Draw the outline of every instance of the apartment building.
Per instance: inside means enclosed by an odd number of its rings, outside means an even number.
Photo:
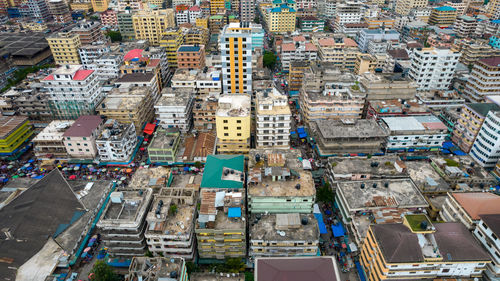
[[[209,0],[210,4],[210,15],[215,15],[222,12],[223,13],[224,13],[226,9],[225,4],[226,3],[222,0]]]
[[[209,30],[206,28],[194,26],[188,30],[184,33],[184,37],[183,44],[188,45],[200,45],[207,46],[209,42]]]
[[[253,0],[240,0],[240,11],[239,15],[242,22],[253,22],[255,15],[255,1]]]
[[[359,1],[355,0],[353,1],[348,1],[341,3],[337,3],[336,8],[336,14],[335,19],[331,22],[334,23],[334,28],[336,32],[340,31],[345,24],[351,24],[360,23],[362,18],[364,17],[364,8],[363,4]]]
[[[382,69],[383,65],[385,62],[385,56],[381,55],[361,54],[361,53],[357,55],[354,70],[353,70],[355,74],[360,75],[361,75],[368,72],[369,73],[375,73],[377,69]]]
[[[182,68],[189,69],[203,69],[205,66],[205,50],[204,45],[181,45],[177,51],[177,66],[180,70]]]
[[[395,12],[400,15],[404,16],[409,15],[410,11],[415,8],[423,8],[427,6],[428,2],[427,0],[397,0],[396,3]]]
[[[251,29],[245,24],[231,23],[225,26],[220,36],[219,46],[221,51],[223,91],[223,93],[242,94],[252,94],[252,44]]]
[[[291,61],[288,73],[288,88],[291,95],[299,92],[302,86],[304,75],[305,70],[309,67],[310,63],[309,61]]]
[[[295,31],[296,23],[296,17],[295,2],[290,0],[284,1],[281,0],[272,2],[271,8],[265,8],[263,16],[267,30],[270,32],[282,33],[291,32]]]
[[[457,144],[460,149],[465,152],[469,153],[477,136],[486,117],[490,111],[499,111],[500,109],[496,104],[492,103],[474,103],[470,104],[465,104],[462,108],[458,121],[456,122],[452,137],[452,141]]]
[[[196,93],[198,97],[204,99],[211,97],[217,99],[222,92],[222,82],[220,78],[221,74],[220,70],[216,70],[213,68],[209,68],[202,71],[198,71],[196,78]]]
[[[191,260],[195,257],[196,251],[195,243],[196,239],[194,232],[194,225],[196,213],[196,208],[197,198],[195,197],[196,189],[192,186],[172,186],[167,188],[161,188],[157,194],[155,194],[150,208],[146,218],[147,224],[147,228],[145,232],[145,236],[148,249],[155,256],[161,256],[186,259]]]
[[[129,87],[147,87],[151,91],[151,95],[153,103],[157,102],[160,97],[161,97],[160,92],[158,85],[159,85],[158,80],[156,75],[152,73],[128,73],[123,75],[115,81],[115,85],[126,88]]]
[[[164,129],[160,127],[155,132],[152,139],[150,144],[147,149],[150,162],[155,163],[174,163],[176,160],[177,154],[179,150],[181,140],[180,133],[178,128],[170,128]]]
[[[107,10],[108,9],[109,1],[110,0],[91,0],[92,7],[94,12],[103,12]]]
[[[159,122],[159,125],[165,128],[170,128],[174,127],[179,129],[181,132],[185,133],[189,132],[192,126],[192,113],[194,101],[192,90],[185,88],[179,88],[175,89],[169,88],[164,88],[162,91],[162,95],[158,102],[154,105],[156,118]]]
[[[78,49],[79,57],[80,55],[81,64],[87,67],[97,59],[103,55],[111,52],[111,50],[109,46],[109,44],[102,42],[97,42],[95,43],[89,44],[79,47]]]
[[[148,40],[151,45],[161,45],[160,41],[166,28],[175,27],[175,22],[174,11],[171,9],[161,9],[159,10],[142,10],[135,12],[132,16],[133,26],[135,34],[135,39],[142,40]]]
[[[184,258],[160,257],[146,257],[136,256],[132,258],[125,281],[142,280],[162,280],[166,279],[170,281],[188,281],[189,277],[187,271],[187,267]]]
[[[408,76],[418,83],[417,91],[440,90],[447,90],[449,87],[453,78],[461,52],[449,49],[425,48],[414,50],[411,54],[411,64]]]
[[[357,45],[355,41],[342,35],[334,35],[333,37],[325,38],[320,38],[313,42],[318,48],[318,53],[319,59],[323,62],[333,62],[335,67],[337,67],[343,70],[353,70],[355,66],[357,56],[360,52]]]
[[[500,76],[500,56],[494,56],[476,61],[473,66],[470,76],[467,80],[465,87],[464,93],[467,98],[471,101],[476,102],[481,102],[485,100],[486,96],[496,95],[500,95],[500,86],[497,82]]]
[[[27,117],[23,116],[0,116],[0,158],[7,160],[15,160],[20,156],[29,148],[28,143],[29,145],[28,139],[29,140],[33,133],[33,128],[29,121]]]
[[[153,102],[151,92],[147,87],[136,87],[132,86],[130,87],[122,86],[120,87],[116,87],[107,93],[106,97],[96,109],[98,114],[107,118],[115,120],[119,122],[133,124],[138,136],[141,132],[145,124],[153,120],[154,114]]]
[[[51,93],[47,95],[51,112],[59,119],[75,119],[82,115],[94,114],[96,106],[103,100],[104,96],[99,85],[99,81],[94,70],[83,69],[82,65],[66,65],[60,67],[41,81],[44,88]]]
[[[78,34],[71,32],[58,32],[52,34],[46,38],[52,53],[54,60],[57,65],[70,64],[79,64],[81,63],[78,51],[78,48],[82,45]]]
[[[138,142],[136,133],[136,129],[133,123],[121,123],[112,119],[107,119],[102,130],[95,140],[97,149],[99,162],[129,162],[134,154]]]
[[[48,5],[49,9],[54,21],[54,23],[66,24],[72,21],[71,14],[69,8],[67,4],[64,0],[48,0]]]
[[[500,233],[498,229],[498,225],[500,225],[500,213],[496,213],[494,214],[489,214],[479,215],[480,219],[474,231],[474,235],[487,251],[490,255],[492,262],[487,265],[485,272],[485,276],[487,280],[497,280],[500,276],[500,243],[498,237],[500,237]]]
[[[500,196],[487,192],[448,192],[446,199],[439,214],[441,219],[447,222],[458,222],[463,224],[469,229],[477,228],[481,219],[480,215],[495,214],[500,214]]]
[[[211,100],[203,100],[200,104],[200,102],[196,103],[193,108],[193,114],[194,128],[198,131],[211,131],[215,129],[216,121],[216,112],[218,105],[217,100],[213,99]]]
[[[454,24],[457,16],[457,9],[449,6],[441,6],[432,9],[428,22],[431,25],[435,25],[441,27],[446,27],[450,26]]]
[[[87,12],[92,9],[92,4],[90,1],[84,0],[75,0],[70,2],[69,5],[71,9],[72,10],[78,10]]]
[[[368,46],[370,42],[396,41],[399,41],[400,35],[396,30],[388,29],[390,30],[374,29],[364,29],[359,32],[357,39],[358,46],[361,51],[365,53],[368,52]]]
[[[216,114],[217,151],[221,154],[248,154],[250,148],[251,114],[251,108],[250,97],[246,95],[227,94],[221,96],[218,101],[218,106]]]
[[[117,16],[118,28],[123,39],[130,40],[135,39],[135,35],[134,26],[132,18],[132,13],[129,8],[123,12],[118,13]],[[141,3],[143,2],[138,2]]]
[[[293,38],[293,42],[287,43],[283,43],[281,46],[281,51],[280,58],[283,69],[287,69],[290,68],[290,63],[293,61],[308,61],[315,62],[318,58],[318,48],[312,43],[305,40],[300,40],[300,38],[305,39],[303,36],[298,36]]]
[[[74,120],[56,120],[49,123],[49,125],[33,138],[33,143],[35,156],[40,160],[44,160],[53,158],[56,159],[68,159],[68,154],[64,145],[63,139],[63,135],[66,130],[74,123]]]
[[[103,121],[100,116],[94,115],[85,115],[80,117],[63,133],[63,139],[64,145],[68,154],[71,158],[82,159],[93,159],[97,156],[96,140],[102,130],[103,125]]]
[[[196,79],[197,73],[199,73],[199,70],[180,69],[176,69],[176,70],[171,80],[171,87],[175,89],[180,88],[190,88],[194,94],[196,91],[196,84],[197,80]]]
[[[183,44],[184,40],[184,36],[182,30],[178,27],[172,27],[166,29],[162,31],[162,36],[160,42],[160,47],[165,48],[165,53],[166,51],[168,63],[170,67],[177,67],[177,51],[179,47]]]
[[[288,103],[288,97],[280,92],[275,88],[262,91],[258,91],[256,94],[256,134],[257,148],[278,148],[289,149],[290,145],[291,113]]]
[[[467,15],[460,15],[462,16],[458,16],[456,20],[453,28],[456,33],[457,37],[466,38],[474,34],[477,26],[477,19]]]
[[[118,189],[112,193],[100,219],[96,226],[101,236],[104,246],[108,248],[108,252],[111,257],[128,258],[144,255],[146,248],[144,234],[146,227],[146,218],[152,199],[153,190],[150,188],[142,188],[141,192],[131,189]]]
[[[483,122],[476,138],[470,152],[471,157],[481,166],[485,168],[494,168],[500,158],[500,143],[498,133],[500,130],[500,112],[496,111],[490,111],[487,115]]]
[[[249,212],[253,214],[266,213],[304,213],[308,214],[312,213],[316,192],[311,172],[303,169],[303,163],[299,161],[300,153],[295,150],[265,149],[252,149],[249,156],[247,190]]]
[[[100,18],[102,25],[112,27],[116,27],[118,26],[117,13],[119,13],[115,10],[112,10],[110,9],[100,13]]]
[[[86,67],[97,72],[98,79],[103,82],[113,80],[118,78],[120,74],[120,66],[123,62],[123,58],[121,55],[113,54],[103,54],[97,58],[93,59],[92,63],[89,63]]]
[[[201,200],[197,218],[195,224],[195,230],[197,241],[198,252],[200,259],[214,259],[223,260],[227,258],[245,258],[247,253],[246,246],[245,197],[243,192],[231,191],[220,189],[211,189],[203,188],[200,192],[200,196]],[[218,181],[231,181],[231,178],[237,177],[235,173],[224,173],[222,178]],[[216,196],[222,200],[216,200]]]
[[[46,22],[52,19],[48,7],[47,2],[43,0],[26,0],[28,1],[24,1],[23,5],[20,7],[20,11],[23,17],[28,18],[35,21]]]
[[[102,26],[98,21],[94,21],[86,22],[88,21],[83,21],[78,23],[74,28],[73,26],[72,32],[79,35],[81,45],[83,46],[99,42],[104,42],[107,40],[101,30]]]
[[[455,45],[462,54],[460,58],[460,62],[468,66],[475,63],[478,60],[495,56],[500,56],[500,50],[494,48],[486,43],[486,41],[480,41],[472,40],[468,41],[465,40],[457,42]]]

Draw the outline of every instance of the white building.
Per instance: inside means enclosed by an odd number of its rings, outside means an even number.
[[[66,130],[74,123],[74,120],[54,120],[38,134],[33,140],[34,151],[36,158],[40,160],[44,160],[52,158],[59,159],[67,159],[68,155],[65,147],[63,141],[63,135]]]
[[[346,1],[345,3],[341,3],[336,5],[336,15],[335,24],[336,30],[340,30],[343,25],[351,23],[360,23],[364,15],[364,10],[362,2],[352,1]]]
[[[184,88],[192,89],[193,93],[195,91],[196,87],[196,77],[199,71],[199,70],[195,69],[191,70],[187,69],[177,68],[171,80],[171,87],[175,89]]]
[[[103,54],[108,53],[112,50],[110,48],[107,44],[99,42],[88,45],[81,46],[78,50],[79,54],[82,64],[83,65],[87,67],[90,64],[96,59],[102,56]]]
[[[495,167],[500,157],[500,134],[499,136],[500,128],[500,112],[496,111],[490,111],[487,115],[475,140],[470,152],[471,157],[481,166],[487,168],[491,168]]]
[[[491,256],[492,263],[489,263],[485,271],[486,279],[489,280],[496,281],[500,280],[500,227],[500,213],[494,214],[488,214],[480,215],[480,220],[475,229],[474,232],[475,237],[478,239]]]
[[[200,7],[196,5],[189,8],[189,23],[193,24],[194,26],[196,23],[196,19],[200,18],[203,16],[203,12],[200,8]]]
[[[184,11],[179,11],[175,13],[176,22],[177,26],[178,26],[185,23],[189,23],[189,11],[187,10],[182,10]]]
[[[416,50],[410,54],[411,62],[411,66],[409,72],[409,77],[416,81],[418,85],[417,90],[423,91],[434,90],[447,90],[450,85],[457,67],[458,60],[461,54],[460,52],[448,49],[424,48],[420,50]]]
[[[105,54],[95,59],[86,67],[89,69],[96,70],[97,74],[99,80],[105,82],[118,78],[120,73],[120,66],[123,61],[123,56],[114,54]]]
[[[313,62],[318,59],[318,50],[316,46],[312,43],[304,41],[294,41],[295,42],[287,43],[283,43],[281,47],[281,53],[280,58],[283,69],[288,69],[291,61],[308,61]]]
[[[96,140],[96,145],[100,162],[128,162],[131,158],[137,145],[137,139],[134,123],[125,124],[109,118],[105,123],[102,131]]]
[[[365,53],[368,51],[369,43],[372,42],[395,41],[399,41],[400,35],[397,31],[393,30],[371,29],[362,29],[359,33],[357,40],[358,46],[361,51]]]
[[[196,80],[196,91],[198,96],[201,96],[218,98],[222,91],[222,82],[220,78],[221,72],[213,69],[209,70],[201,72],[201,71],[197,73]]]
[[[55,118],[60,119],[75,119],[83,115],[93,114],[97,105],[101,102],[104,96],[99,86],[99,80],[96,74],[96,71],[84,69],[82,65],[64,65],[59,68],[41,81],[44,86],[46,91],[50,93],[47,96],[49,100],[49,104],[51,111]]]
[[[189,131],[192,125],[192,111],[194,102],[191,89],[180,89],[164,88],[162,92],[162,96],[159,101],[155,105],[155,114],[160,126],[164,128],[170,128],[174,127],[179,128],[179,130],[185,133]]]
[[[193,6],[193,4],[194,4],[192,0],[172,0],[172,6],[174,9],[179,5],[185,5],[189,7]]]
[[[329,19],[331,19],[335,17],[336,16],[337,4],[337,0],[328,0],[324,1],[324,9],[322,9],[322,12],[325,17]]]
[[[71,127],[64,132],[63,137],[63,142],[67,152],[70,157],[78,159],[93,159],[97,156],[96,140],[103,126],[103,121],[100,116],[94,115],[84,115],[86,116],[81,116],[73,123]]]
[[[288,101],[287,96],[281,93],[274,87],[271,91],[270,89],[262,91],[256,93],[256,122],[257,144],[257,148],[279,148],[290,149],[289,139],[291,126],[291,113]]]
[[[119,87],[127,88],[136,87],[145,87],[150,88],[153,101],[154,102],[158,101],[160,97],[159,82],[158,84],[157,76],[153,73],[130,73],[124,75],[115,81],[115,84]]]

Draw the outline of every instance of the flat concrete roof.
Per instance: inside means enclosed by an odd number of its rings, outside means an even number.
[[[299,214],[295,213],[293,214],[282,214],[254,215],[251,216],[249,229],[250,233],[250,240],[275,241],[296,241],[317,242],[319,239],[319,230],[316,218],[313,214]],[[307,225],[301,225],[301,219],[307,219]],[[282,230],[286,235],[280,235]]]
[[[319,120],[315,121],[318,128],[323,138],[329,139],[338,138],[360,138],[383,137],[387,137],[388,133],[383,130],[374,119],[359,119],[350,124],[345,124],[341,122],[335,122],[331,120]]]
[[[400,160],[398,156],[382,156],[384,157],[361,158],[357,158],[351,157],[347,158],[343,157],[329,157],[328,161],[331,167],[331,171],[335,174],[360,174],[383,175],[404,175],[404,173],[399,173],[396,169],[394,165],[396,160]]]

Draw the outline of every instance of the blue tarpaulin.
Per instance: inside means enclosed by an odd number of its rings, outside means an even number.
[[[345,232],[343,227],[341,223],[336,223],[338,224],[334,225],[331,226],[334,238],[335,237],[340,237],[345,235]]]
[[[299,127],[298,126],[297,131],[299,134],[304,133],[305,133],[305,129],[303,127]]]
[[[236,217],[241,217],[241,208],[239,207],[230,207],[228,210],[228,216],[229,218]]]
[[[359,261],[356,261],[355,263],[358,273],[360,280],[361,281],[366,281],[366,280],[365,276],[364,271]]]
[[[307,136],[307,134],[305,133],[299,133],[299,138],[306,138]]]
[[[463,156],[467,155],[467,154],[460,150],[455,150],[451,152],[454,152],[452,153],[458,156]]]
[[[441,152],[444,154],[450,154],[451,152],[449,150],[445,149],[441,149]]]
[[[318,226],[320,231],[320,234],[325,234],[327,233],[327,229],[325,224],[323,220],[323,218],[321,213],[314,213],[315,216],[318,222]]]
[[[449,149],[453,147],[454,147],[453,143],[449,141],[447,142],[443,142],[442,147],[445,149]]]

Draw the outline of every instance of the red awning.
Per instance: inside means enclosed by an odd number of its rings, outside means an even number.
[[[156,125],[152,123],[148,123],[148,125],[147,123],[144,129],[144,133],[148,134],[149,135],[153,134],[153,133],[155,129]]]

